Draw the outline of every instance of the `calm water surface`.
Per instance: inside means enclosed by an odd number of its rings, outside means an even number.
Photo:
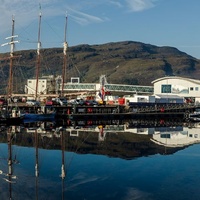
[[[2,141],[0,145],[0,168],[1,172],[0,177],[0,199],[34,199],[49,200],[53,199],[86,200],[104,200],[108,199],[127,200],[175,200],[192,199],[196,200],[200,199],[200,144],[183,145],[182,147],[172,147],[168,148],[151,142],[150,139],[152,136],[140,135],[139,139],[133,141],[137,136],[133,132],[123,140],[117,140],[117,137],[126,137],[121,133],[107,134],[103,141],[98,141],[98,134],[94,135],[86,131],[78,143],[78,137],[71,137],[67,136],[66,143],[66,149],[64,153],[65,178],[61,179],[62,152],[58,145],[54,145],[54,139],[44,140],[40,140],[40,145],[44,143],[48,149],[38,148],[38,161],[36,158],[36,149],[34,145],[26,147],[15,144],[11,146],[13,159],[12,170],[13,178],[7,176],[8,168],[9,147],[8,143]],[[38,162],[39,176],[36,178],[35,169],[36,160]],[[194,134],[198,137],[200,130],[195,129]],[[34,135],[30,135],[30,137],[24,140],[30,142],[30,138],[34,139]],[[13,139],[14,142],[20,133],[17,133]],[[128,139],[132,141],[129,144]],[[183,136],[186,133],[182,132]]]

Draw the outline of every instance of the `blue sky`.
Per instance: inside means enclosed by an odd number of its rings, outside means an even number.
[[[15,19],[15,34],[19,36],[17,39],[21,42],[15,46],[15,50],[37,49],[38,25],[39,5],[41,5],[42,18],[41,31],[41,38],[42,48],[57,47],[61,47],[64,40],[64,28],[66,12],[68,16],[67,39],[69,46],[73,46],[81,44],[102,44],[110,42],[116,42],[129,40],[141,42],[159,46],[170,46],[178,48],[179,50],[200,59],[200,0],[97,0],[34,0],[14,0],[10,1],[6,0],[0,0],[0,44],[7,42],[4,38],[11,36],[12,14]],[[9,46],[0,47],[0,53],[11,51]]]

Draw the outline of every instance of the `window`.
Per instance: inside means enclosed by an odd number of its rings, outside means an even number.
[[[170,135],[171,134],[163,133],[159,136],[162,138],[171,138]]]
[[[195,87],[195,91],[198,91],[199,90],[198,87]]]
[[[161,88],[161,93],[171,93],[171,85],[162,85]]]
[[[192,87],[190,87],[190,91],[193,91],[195,89]]]

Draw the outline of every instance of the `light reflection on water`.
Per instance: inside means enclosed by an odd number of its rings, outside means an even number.
[[[30,128],[14,129],[14,132],[7,128],[0,133],[0,186],[0,199],[7,199],[50,199],[102,199],[115,199],[124,200],[135,199],[139,200],[176,199],[200,199],[199,189],[200,183],[200,147],[199,143],[200,133],[198,124],[189,127],[185,126],[151,127],[136,128],[131,124],[126,125],[126,130],[122,130],[118,125],[118,130],[114,130],[115,126],[81,127],[77,127],[71,135],[68,129],[55,128],[51,131],[45,132],[43,124],[38,128]],[[11,147],[12,151],[12,176],[6,176],[9,172],[8,160],[9,154],[8,136],[9,130],[14,134]],[[64,155],[64,159],[62,159],[61,133],[64,132],[65,148]],[[38,145],[38,161],[36,155],[36,146],[35,133],[37,132],[39,138]],[[62,162],[64,162],[65,170],[65,178],[61,178],[61,170]],[[35,163],[38,162],[38,167],[39,175],[36,177]],[[16,179],[11,177],[16,175]]]

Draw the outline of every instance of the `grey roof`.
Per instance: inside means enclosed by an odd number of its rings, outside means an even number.
[[[182,99],[184,98],[177,95],[155,95],[156,97],[168,99]]]

